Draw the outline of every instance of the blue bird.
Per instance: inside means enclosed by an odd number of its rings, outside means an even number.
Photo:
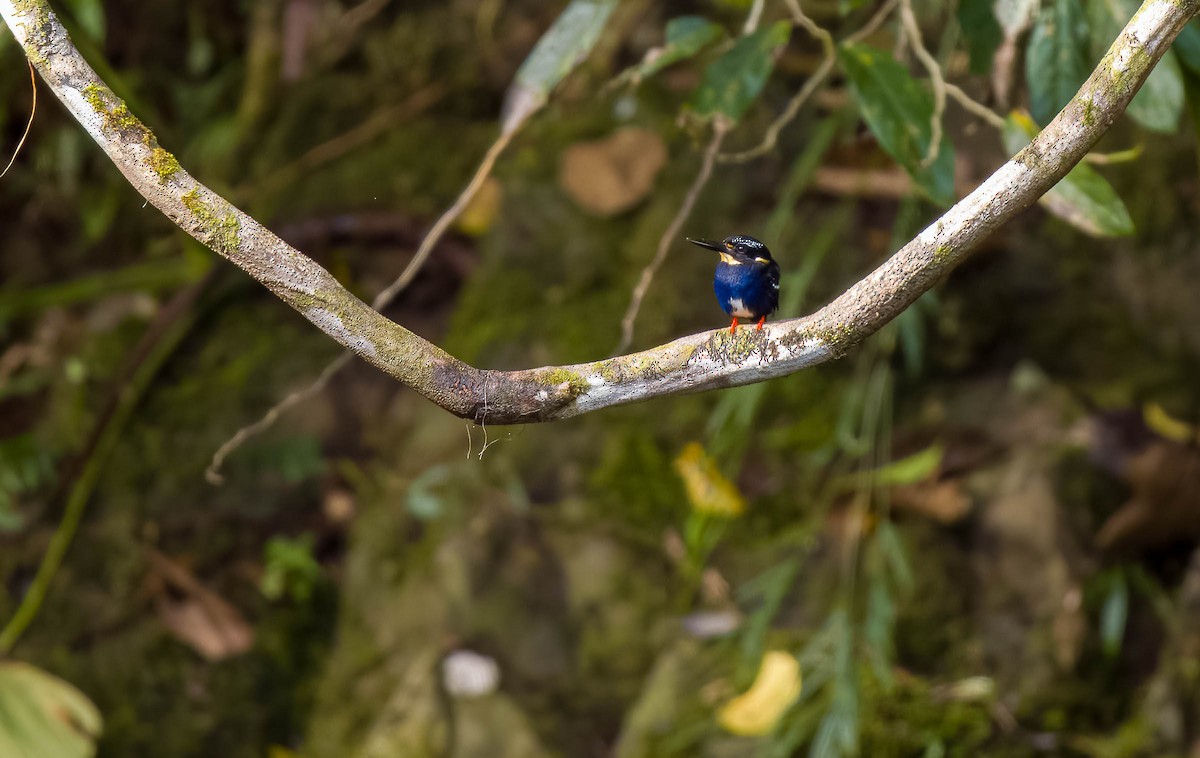
[[[778,308],[780,269],[767,247],[759,240],[746,236],[736,235],[728,237],[721,242],[687,238],[688,242],[721,254],[714,274],[714,290],[719,304],[732,318],[730,332],[735,333],[739,318],[758,319],[757,330],[761,330],[766,317]]]

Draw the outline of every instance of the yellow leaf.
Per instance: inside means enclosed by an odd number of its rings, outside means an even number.
[[[1193,425],[1172,417],[1159,403],[1151,402],[1144,405],[1143,410],[1143,419],[1148,428],[1165,438],[1179,443],[1188,444],[1200,439],[1200,429]]]
[[[793,655],[777,650],[767,652],[764,656],[757,676],[750,689],[726,703],[718,712],[718,722],[726,731],[743,736],[763,735],[771,731],[780,717],[800,696],[802,688],[802,678],[799,662]]]
[[[722,475],[713,459],[709,457],[700,444],[695,442],[687,444],[674,461],[674,465],[685,486],[690,505],[697,512],[718,516],[733,517],[741,515],[745,509],[745,501],[732,482]]]
[[[499,182],[490,176],[480,187],[478,191],[465,208],[456,223],[458,229],[469,236],[476,237],[481,236],[491,228],[499,212],[503,196],[502,188]]]

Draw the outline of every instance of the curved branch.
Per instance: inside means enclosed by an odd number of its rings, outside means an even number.
[[[1200,0],[1146,0],[1076,96],[1036,139],[902,249],[828,305],[809,316],[731,333],[725,329],[692,335],[646,351],[591,363],[506,372],[474,369],[373,310],[339,284],[328,272],[189,175],[85,62],[44,0],[0,0],[0,13],[50,88],[138,191],[182,229],[240,267],[345,347],[455,415],[495,424],[532,422],[564,418],[607,407],[672,394],[746,384],[784,375],[840,357],[895,316],[944,277],[998,227],[1035,202],[1085,155],[1123,110],[1180,30],[1200,10]]]

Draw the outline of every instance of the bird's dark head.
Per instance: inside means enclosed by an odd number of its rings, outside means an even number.
[[[742,235],[730,236],[719,242],[697,239],[687,238],[690,243],[719,253],[723,262],[733,265],[746,264],[757,262],[762,263],[768,263],[773,260],[770,252],[766,245],[754,238]]]

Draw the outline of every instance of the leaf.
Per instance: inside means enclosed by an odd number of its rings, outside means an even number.
[[[1039,201],[1049,212],[1086,234],[1096,237],[1128,236],[1134,232],[1133,222],[1123,202],[1109,183],[1093,167],[1081,162],[1043,196]],[[1012,112],[1006,121],[1003,137],[1006,149],[1014,154],[1028,144],[1037,133],[1037,127],[1026,113]]]
[[[1143,407],[1143,421],[1150,430],[1165,438],[1182,444],[1191,445],[1200,440],[1200,428],[1171,416],[1162,405],[1156,402],[1148,402]]]
[[[503,189],[500,183],[493,177],[489,177],[483,182],[478,191],[470,200],[460,216],[455,222],[455,228],[472,237],[478,237],[483,235],[491,228],[499,214],[503,199]]]
[[[184,567],[158,552],[152,551],[148,554],[158,589],[155,605],[160,621],[179,640],[209,661],[220,661],[246,652],[253,646],[254,630],[234,606],[202,583]]]
[[[1184,88],[1179,60],[1169,51],[1151,71],[1149,76],[1129,105],[1126,111],[1129,116],[1146,129],[1166,133],[1175,132],[1184,103]],[[1088,24],[1091,34],[1091,51],[1093,59],[1099,59],[1138,9],[1139,3],[1135,0],[1094,0],[1088,3]]]
[[[697,513],[728,517],[736,517],[745,511],[745,501],[734,485],[719,470],[715,461],[707,454],[699,443],[688,443],[675,460],[674,464],[676,471],[683,480],[690,505]]]
[[[650,193],[657,177],[667,160],[667,149],[661,137],[651,130],[635,127],[625,127],[602,139],[575,143],[563,152],[559,165],[559,185],[579,206],[592,215],[606,217],[622,213],[634,207]]]
[[[13,661],[0,662],[0,756],[29,756],[33,758],[87,758],[95,754],[95,740],[102,730],[102,718],[95,706],[84,694],[68,683],[30,665]]]
[[[1106,656],[1113,657],[1119,652],[1124,634],[1128,614],[1129,590],[1123,574],[1117,574],[1113,585],[1108,594],[1101,612],[1100,629],[1102,647]]]
[[[1174,43],[1172,48],[1176,53],[1180,62],[1185,69],[1200,76],[1200,21],[1193,20],[1181,30]]]
[[[928,151],[932,136],[930,120],[933,112],[933,98],[931,93],[911,76],[906,68],[898,63],[886,52],[861,44],[843,44],[839,51],[839,59],[851,82],[852,90],[864,119],[882,147],[909,173],[928,197],[940,205],[950,205],[954,200],[954,150],[949,140],[943,135],[935,162],[927,168],[921,165]]]
[[[506,95],[501,117],[502,131],[506,134],[516,129],[531,115],[544,105],[554,87],[592,51],[615,5],[617,0],[573,0],[543,35],[520,67]]]
[[[724,35],[724,29],[719,25],[699,16],[682,16],[671,20],[666,24],[664,45],[648,51],[641,62],[622,73],[619,82],[631,81],[635,84],[678,62],[692,57]]]
[[[737,39],[731,48],[707,67],[702,82],[692,97],[692,110],[702,121],[722,117],[736,124],[759,95],[774,66],[776,55],[790,37],[791,26],[789,22],[781,21]]]
[[[944,451],[940,444],[934,444],[914,454],[892,462],[876,470],[873,475],[875,482],[880,486],[891,486],[909,484],[919,482],[933,475],[939,468],[943,459]]]
[[[1029,90],[1032,114],[1038,123],[1047,124],[1075,95],[1089,73],[1087,49],[1087,24],[1079,0],[1056,0],[1045,5],[1037,18],[1026,52],[1026,78]]]
[[[795,656],[782,651],[772,650],[764,654],[758,674],[750,689],[726,703],[718,712],[717,719],[721,727],[734,734],[746,736],[762,735],[771,731],[780,717],[800,696],[802,688],[801,666]]]
[[[1182,71],[1175,55],[1169,49],[1152,70],[1148,77],[1127,108],[1126,113],[1146,129],[1163,133],[1172,133],[1176,130],[1184,104],[1184,87]]]
[[[991,69],[993,57],[1003,38],[1003,32],[995,14],[992,0],[961,0],[957,12],[957,20],[967,43],[970,73],[980,75],[988,73]]]

